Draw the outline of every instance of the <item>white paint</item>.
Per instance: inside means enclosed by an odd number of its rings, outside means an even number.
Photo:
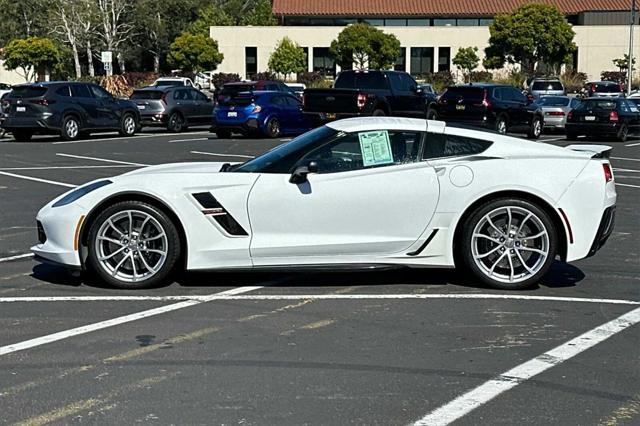
[[[223,300],[302,300],[306,299],[321,300],[367,300],[371,299],[384,300],[427,300],[431,299],[472,300],[511,300],[577,303],[612,304],[623,305],[640,305],[640,301],[617,299],[583,298],[547,296],[537,296],[502,294],[320,294],[276,295],[255,294],[238,296],[228,293],[217,293],[212,295],[179,295],[157,296],[53,296],[11,297],[0,297],[0,303],[31,302],[82,302],[105,301],[178,301],[191,300],[200,301]]]
[[[205,141],[210,139],[208,138],[192,138],[190,139],[182,139],[170,140],[169,143],[190,142],[195,141]]]
[[[44,183],[61,186],[70,188],[74,188],[79,185],[75,185],[56,181],[49,180],[33,177],[27,176],[6,172],[0,171],[0,174],[16,178],[33,181]]]
[[[631,158],[619,157],[609,157],[612,159],[622,160],[631,161],[640,161],[640,159]]]
[[[148,166],[148,164],[136,163],[117,160],[107,159],[95,157],[82,156],[62,153],[56,153],[56,156],[59,156],[79,159],[83,159],[102,162],[135,166]]]
[[[413,424],[417,426],[426,426],[447,425],[464,416],[473,410],[485,404],[506,391],[545,371],[566,361],[604,341],[610,337],[640,322],[640,307],[591,330],[510,370],[458,397],[452,401],[438,408]]]
[[[67,144],[86,143],[104,141],[113,141],[130,140],[147,138],[160,137],[175,136],[175,133],[159,133],[155,134],[149,134],[139,135],[127,137],[117,137],[98,139],[87,139],[71,141],[60,141],[54,142],[51,144]],[[189,133],[192,135],[208,134],[208,131],[204,132],[197,132]],[[37,140],[34,141],[37,142]]]
[[[0,356],[32,348],[84,334],[114,326],[165,313],[174,311],[213,300],[215,296],[231,295],[235,295],[262,288],[262,286],[248,286],[233,289],[210,295],[198,300],[188,300],[166,306],[143,311],[111,319],[79,327],[47,335],[6,346],[0,347]]]
[[[217,153],[206,152],[196,151],[190,151],[190,153],[194,154],[205,155],[215,156],[230,157],[245,158],[252,159],[256,157],[252,156],[235,154]]]
[[[16,255],[3,258],[0,258],[0,263],[5,262],[16,260],[20,259],[33,257],[35,255],[32,253],[28,253],[26,254]]]
[[[17,171],[40,170],[44,170],[75,169],[89,169],[112,168],[128,168],[137,167],[139,166],[125,165],[96,165],[92,166],[53,166],[31,167],[20,167],[0,168],[0,171]]]
[[[619,168],[613,168],[614,171],[629,172],[640,173],[640,170],[629,169]]]
[[[625,146],[627,147],[631,147],[640,146],[640,143],[633,143],[631,144],[626,144]]]
[[[640,188],[640,186],[636,185],[626,184],[619,183],[614,184],[617,186],[628,187],[636,188]]]
[[[557,137],[559,138],[542,139],[539,141],[544,142],[550,142],[557,141],[566,140],[566,137]]]

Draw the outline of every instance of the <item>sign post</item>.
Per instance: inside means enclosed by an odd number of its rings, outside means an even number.
[[[105,51],[101,52],[101,60],[103,64],[103,66],[107,76],[111,76],[113,71],[112,70],[112,58],[113,56],[111,51]]]

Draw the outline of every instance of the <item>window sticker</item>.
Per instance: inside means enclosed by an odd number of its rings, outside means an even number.
[[[384,130],[385,131],[378,131],[364,132],[358,133],[363,162],[364,167],[394,163],[388,131]]]

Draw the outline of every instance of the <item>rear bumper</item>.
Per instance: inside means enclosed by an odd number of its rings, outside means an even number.
[[[243,121],[229,120],[218,120],[214,118],[213,123],[212,121],[211,131],[215,132],[217,130],[227,130],[244,134],[258,131],[258,130],[262,131],[263,129],[264,122],[257,117],[252,116],[247,118]]]
[[[583,122],[577,123],[571,122],[567,122],[565,126],[566,131],[578,135],[617,135],[619,131],[620,127],[618,123],[591,123]]]
[[[559,117],[545,116],[544,119],[544,127],[547,128],[565,128],[566,123],[566,119],[563,117]]]
[[[26,117],[5,116],[2,122],[2,127],[9,132],[16,130],[31,130],[37,133],[59,132],[61,130],[58,122],[54,115],[47,115],[41,114],[36,116]]]
[[[144,114],[140,113],[140,124],[144,126],[159,126],[166,125],[168,121],[168,117],[166,114],[159,112],[161,113]]]
[[[615,205],[606,208],[604,212],[597,232],[591,247],[588,254],[588,257],[593,256],[606,242],[612,233],[614,228],[615,222],[615,209],[616,211]]]

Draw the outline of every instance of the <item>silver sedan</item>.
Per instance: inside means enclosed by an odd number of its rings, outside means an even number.
[[[568,113],[573,109],[575,109],[581,102],[579,99],[566,96],[543,96],[536,101],[536,102],[542,109],[544,116],[544,127],[547,129],[564,129]]]

